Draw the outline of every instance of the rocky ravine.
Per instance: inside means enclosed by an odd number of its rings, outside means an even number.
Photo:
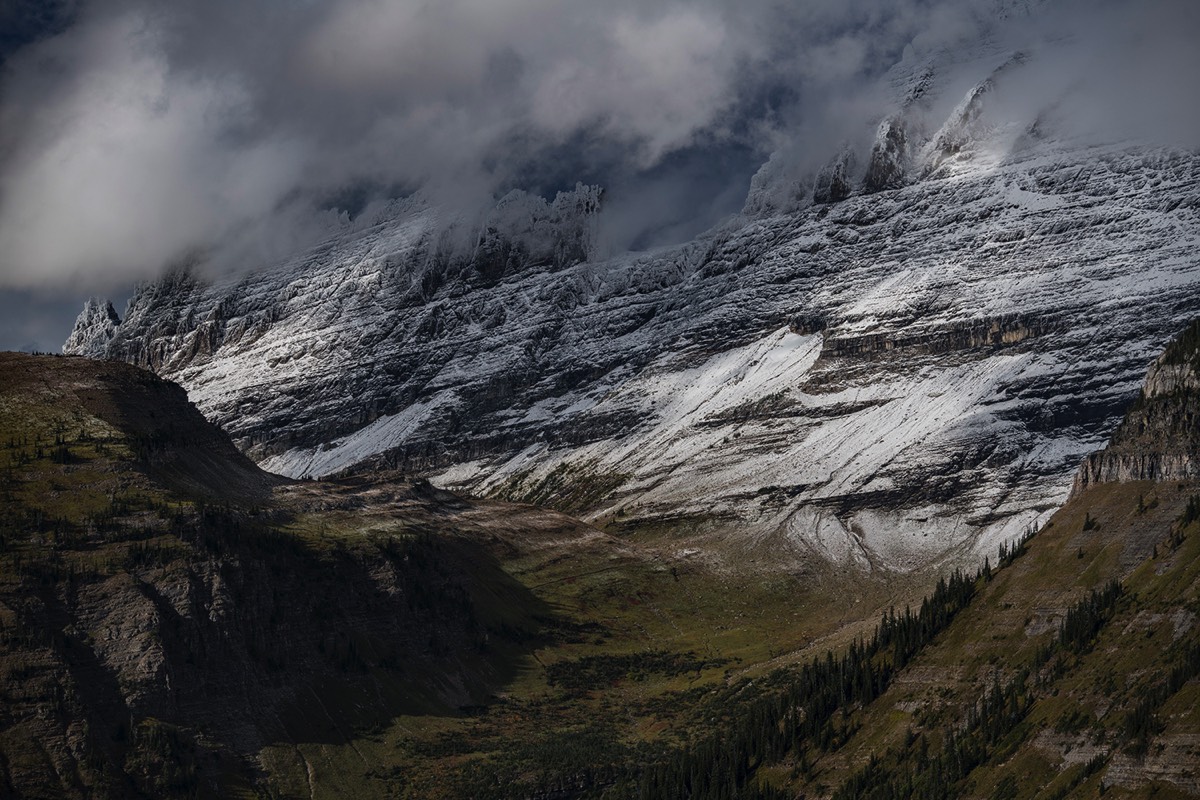
[[[446,214],[410,198],[368,227],[348,231],[290,262],[239,279],[205,282],[182,271],[138,290],[119,325],[103,302],[86,309],[64,350],[133,361],[183,384],[201,410],[268,470],[294,476],[331,474],[365,463],[423,471],[445,486],[566,507],[590,517],[705,521],[771,546],[846,562],[906,569],[944,557],[975,557],[1039,520],[1066,498],[1079,460],[1103,443],[1136,393],[1147,364],[1200,309],[1200,157],[1190,152],[1088,143],[1056,134],[1052,114],[1021,120],[988,118],[989,105],[1031,58],[997,51],[976,59],[977,84],[964,97],[929,63],[893,74],[897,100],[869,153],[837,159],[814,183],[786,179],[769,163],[754,184],[745,215],[690,245],[588,261],[600,193],[583,187],[550,203],[514,194],[503,201],[468,253],[448,246]]]

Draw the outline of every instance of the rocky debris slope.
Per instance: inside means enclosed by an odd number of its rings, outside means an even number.
[[[976,57],[977,83],[962,95],[932,64],[909,66],[893,79],[899,99],[867,155],[840,157],[818,182],[789,178],[775,161],[756,179],[744,216],[688,245],[588,261],[598,193],[581,187],[550,202],[514,195],[466,248],[447,246],[445,213],[410,199],[368,228],[350,231],[287,263],[235,279],[207,282],[182,271],[140,289],[111,336],[103,319],[92,337],[85,318],[66,350],[133,361],[183,384],[204,413],[230,432],[238,446],[269,470],[293,476],[328,475],[365,464],[423,471],[447,487],[572,507],[595,519],[711,521],[751,538],[775,539],[786,550],[860,564],[905,568],[948,556],[975,557],[1044,517],[1066,498],[1079,460],[1104,442],[1137,392],[1148,361],[1200,310],[1200,155],[1189,152],[1083,141],[1055,132],[1052,118],[998,119],[990,106],[1029,58],[997,51]]]

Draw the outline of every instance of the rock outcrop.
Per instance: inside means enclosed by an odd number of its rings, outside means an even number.
[[[813,204],[827,204],[841,202],[852,194],[855,181],[856,158],[852,149],[844,149],[835,159],[820,170],[816,177],[813,195]]]
[[[1200,345],[1200,320],[1196,320],[1175,339],[1151,366],[1146,376],[1141,394],[1115,432],[1108,446],[1102,451],[1088,455],[1074,481],[1073,494],[1095,483],[1129,481],[1178,481],[1200,479]]]
[[[63,347],[63,351],[94,358],[103,358],[121,320],[110,301],[99,298],[91,298],[86,301],[84,308],[76,320],[73,330]]]
[[[873,143],[863,183],[864,190],[869,193],[874,193],[903,186],[906,180],[912,156],[907,122],[902,115],[894,115],[886,118],[880,125]]]

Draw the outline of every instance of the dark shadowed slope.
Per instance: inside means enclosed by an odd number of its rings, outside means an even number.
[[[261,785],[263,747],[274,746],[273,771],[312,776],[296,744],[337,745],[400,714],[448,714],[487,701],[494,688],[510,680],[523,653],[553,629],[553,612],[500,568],[497,556],[511,542],[594,540],[602,534],[560,515],[494,504],[484,510],[431,487],[393,479],[289,486],[256,468],[190,405],[180,388],[126,364],[4,354],[0,379],[0,797],[229,797]],[[279,752],[293,752],[296,763],[279,766]]]
[[[125,363],[68,357],[62,358],[38,357],[15,353],[0,353],[0,390],[8,436],[21,436],[28,443],[42,446],[44,451],[55,448],[65,463],[95,446],[120,441],[134,458],[127,463],[164,488],[193,497],[242,504],[266,503],[272,488],[287,480],[261,470],[234,447],[225,434],[201,415],[180,386]]]

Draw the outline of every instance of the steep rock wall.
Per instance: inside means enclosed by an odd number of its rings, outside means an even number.
[[[1152,364],[1146,376],[1141,394],[1115,432],[1107,448],[1086,458],[1074,480],[1073,494],[1094,483],[1147,480],[1154,481],[1192,480],[1200,477],[1200,366],[1200,320],[1191,323]]]

